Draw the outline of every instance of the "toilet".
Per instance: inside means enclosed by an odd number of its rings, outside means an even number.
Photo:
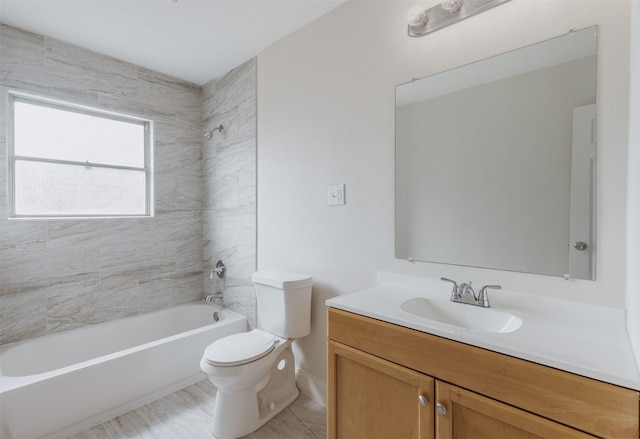
[[[310,331],[311,292],[312,280],[310,276],[278,270],[259,270],[251,277],[255,285],[257,328],[251,331],[228,336],[214,342],[205,349],[200,366],[217,389],[213,423],[213,435],[219,439],[235,439],[255,431],[295,400],[299,393],[295,378],[295,363],[291,345],[294,339],[306,336]]]

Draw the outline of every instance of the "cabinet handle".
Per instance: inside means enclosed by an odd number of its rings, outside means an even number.
[[[445,406],[440,403],[437,403],[436,405],[436,409],[440,415],[445,415],[447,414],[447,410]]]
[[[419,395],[418,397],[418,401],[421,406],[427,406],[428,404],[428,399],[422,395]]]

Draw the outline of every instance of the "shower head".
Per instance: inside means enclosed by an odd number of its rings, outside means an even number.
[[[204,136],[207,140],[211,140],[215,131],[219,131],[222,132],[223,130],[224,129],[222,124],[212,130],[208,131],[207,130],[204,134]]]

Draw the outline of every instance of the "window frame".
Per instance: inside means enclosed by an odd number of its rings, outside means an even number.
[[[7,210],[8,220],[35,219],[85,219],[108,218],[146,218],[154,216],[154,194],[153,149],[153,120],[78,104],[14,90],[10,90],[8,94],[7,129]],[[17,160],[108,169],[144,171],[145,177],[145,214],[109,214],[105,213],[93,214],[16,214],[15,171],[15,165]],[[141,125],[144,129],[144,167],[125,166],[102,163],[85,162],[16,155],[14,134],[15,124],[15,102],[23,103],[86,115]]]

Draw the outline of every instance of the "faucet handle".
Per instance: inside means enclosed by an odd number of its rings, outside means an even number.
[[[457,285],[458,286],[456,281],[449,279],[450,278],[441,277],[441,278],[442,281],[446,281],[454,284],[454,285],[457,289]]]
[[[490,304],[487,292],[488,289],[501,289],[503,288],[499,285],[486,285],[481,288],[477,299],[478,304],[483,307],[490,307]]]
[[[453,284],[452,295],[452,299],[453,301],[453,297],[457,295],[458,291],[458,285],[456,281],[443,277],[441,277],[441,280],[444,281],[449,282]]]

